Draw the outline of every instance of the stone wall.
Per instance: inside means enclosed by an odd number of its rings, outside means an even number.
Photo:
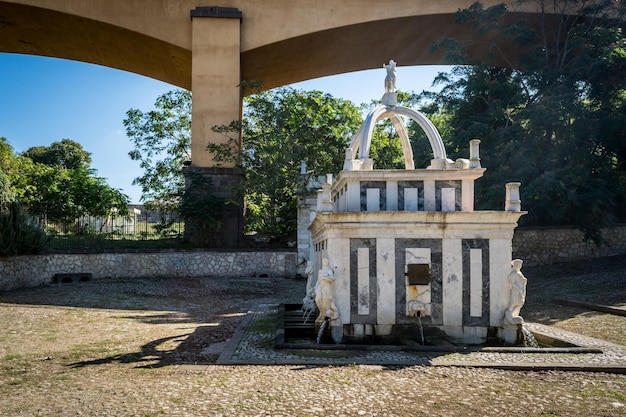
[[[54,254],[0,258],[0,291],[35,286],[52,282],[54,275],[58,273],[91,273],[93,278],[155,276],[209,276],[213,275],[252,276],[262,275],[292,277],[296,276],[297,252],[289,251],[262,252],[258,251],[241,252],[193,251],[189,252],[130,253],[76,254]],[[527,266],[548,264],[588,258],[626,254],[626,224],[603,231],[603,236],[607,242],[607,246],[597,247],[592,243],[584,242],[583,235],[579,230],[567,228],[516,228],[513,240],[513,256],[524,260]]]
[[[602,236],[607,244],[598,247],[592,242],[585,242],[583,233],[576,229],[564,227],[534,228],[516,228],[513,240],[513,257],[523,259],[525,266],[550,264],[574,260],[626,254],[626,225],[622,224],[613,228],[602,230]]]
[[[296,251],[257,251],[241,252],[193,251],[189,252],[126,253],[74,254],[53,254],[0,258],[0,291],[35,286],[53,282],[54,275],[58,273],[91,273],[93,278],[159,276],[257,276],[261,275],[291,277],[296,276]]]

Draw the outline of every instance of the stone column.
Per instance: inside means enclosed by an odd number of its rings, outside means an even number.
[[[506,189],[505,206],[505,211],[510,212],[517,212],[521,211],[521,206],[520,193],[519,189],[522,183],[519,182],[510,182],[505,185]]]
[[[481,168],[481,166],[479,154],[479,148],[480,140],[476,139],[472,139],[474,140],[470,140],[470,163],[469,167],[470,169]]]
[[[213,7],[198,7],[191,10],[192,30],[192,121],[191,166],[184,169],[185,173],[195,172],[211,178],[215,195],[224,198],[230,202],[223,216],[221,229],[214,240],[216,245],[234,247],[241,243],[243,232],[243,205],[241,196],[236,193],[241,187],[244,178],[238,165],[241,142],[241,132],[237,130],[221,133],[215,132],[214,127],[240,123],[242,115],[240,52],[240,30],[242,14],[237,8]],[[216,161],[212,153],[206,149],[209,144],[233,146],[237,160]],[[202,237],[187,236],[191,241],[202,242]]]

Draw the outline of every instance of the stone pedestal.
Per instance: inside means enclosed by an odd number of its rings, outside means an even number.
[[[185,239],[192,243],[212,247],[237,247],[241,245],[243,234],[244,221],[243,216],[243,200],[241,192],[245,176],[241,168],[207,168],[190,166],[182,169],[186,179],[186,187],[189,192],[191,188],[191,178],[195,173],[211,179],[212,190],[199,190],[190,192],[210,192],[217,197],[223,198],[226,203],[222,215],[220,229],[211,236],[205,236],[203,225],[195,221],[186,219]]]

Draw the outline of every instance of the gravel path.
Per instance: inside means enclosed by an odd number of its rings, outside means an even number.
[[[126,280],[96,280],[82,284],[43,287],[0,294],[0,416],[360,416],[514,416],[626,416],[626,374],[545,370],[534,372],[471,367],[478,358],[459,354],[423,359],[446,366],[405,365],[389,362],[383,365],[360,365],[346,361],[330,366],[317,366],[310,356],[297,365],[218,365],[217,359],[232,342],[236,330],[253,305],[275,306],[279,302],[297,302],[302,296],[304,282],[296,279],[207,277],[202,279],[151,278]],[[578,309],[555,306],[548,301],[556,295],[620,307],[626,300],[626,265],[622,257],[572,269],[573,266],[523,270],[529,279],[529,300],[522,315],[555,331],[590,341],[599,339],[604,348],[611,345],[617,362],[622,360],[626,319]],[[601,356],[583,354],[571,359],[588,365]],[[512,354],[502,361],[529,363],[526,354]],[[253,349],[234,347],[230,356],[250,354]],[[543,354],[540,361],[550,364],[563,359]],[[494,360],[481,357],[482,364]],[[341,352],[334,353],[341,360]]]

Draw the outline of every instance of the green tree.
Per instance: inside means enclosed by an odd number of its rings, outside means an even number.
[[[28,218],[22,209],[21,204],[16,201],[16,193],[13,186],[13,179],[19,177],[15,162],[17,158],[5,137],[0,137],[0,256],[7,256],[28,254],[38,252],[46,246],[46,234]]]
[[[501,208],[503,181],[521,180],[523,206],[529,213],[522,221],[534,224],[576,224],[590,238],[598,240],[600,227],[612,225],[618,214],[615,209],[619,196],[624,194],[626,145],[623,140],[626,80],[621,76],[626,68],[625,42],[621,27],[625,16],[623,2],[553,0],[536,2],[545,12],[535,21],[518,21],[510,23],[502,19],[507,8],[501,5],[484,9],[480,2],[458,13],[458,23],[470,25],[481,33],[498,33],[487,46],[499,61],[514,62],[514,57],[505,55],[497,41],[506,39],[515,43],[520,65],[518,69],[492,67],[489,62],[466,67],[455,67],[451,74],[442,74],[438,81],[447,84],[440,93],[422,96],[432,102],[425,108],[431,113],[446,114],[455,149],[465,150],[470,139],[481,138],[481,156],[484,166],[490,168],[479,185],[477,206],[485,208]],[[445,39],[435,47],[444,47],[455,60],[463,59],[464,46],[460,41]]]
[[[12,161],[17,173],[12,180],[12,189],[20,203],[26,206],[30,212],[40,218],[55,222],[69,223],[84,215],[103,216],[110,214],[112,209],[116,208],[118,213],[125,214],[128,210],[128,197],[119,190],[109,186],[104,178],[97,177],[94,170],[89,168],[91,160],[90,154],[84,150],[80,144],[69,139],[65,139],[48,147],[39,146],[30,148]]]
[[[155,103],[155,109],[145,113],[137,109],[132,109],[128,111],[124,120],[127,135],[135,147],[129,154],[132,160],[140,161],[140,166],[143,170],[143,175],[133,180],[133,185],[139,185],[142,190],[141,200],[153,206],[168,210],[172,207],[172,202],[178,202],[185,189],[185,182],[181,169],[186,161],[191,160],[190,148],[191,144],[191,92],[187,90],[172,90],[158,97]]]
[[[6,138],[0,136],[0,211],[4,210],[14,199],[14,193],[11,186],[11,179],[14,163],[15,155],[13,149],[8,142]]]
[[[246,176],[245,190],[239,190],[246,196],[246,229],[266,233],[275,238],[293,233],[296,228],[296,195],[301,161],[305,160],[311,172],[336,173],[341,169],[348,140],[362,122],[358,108],[351,103],[320,92],[300,92],[287,87],[246,97],[244,101],[244,121],[226,126],[215,126],[214,130],[228,136],[234,133],[237,137],[243,128],[242,156],[233,152],[235,138],[223,145],[209,145],[207,150],[213,153],[217,165],[225,161],[234,162],[244,168]],[[133,182],[142,186],[142,200],[169,203],[173,201],[182,204],[183,211],[197,213],[199,208],[184,196],[185,181],[180,167],[190,159],[191,93],[176,89],[157,98],[154,111],[144,113],[136,109],[130,109],[124,122],[128,135],[136,148],[130,153],[132,159],[138,160],[145,173]],[[212,208],[209,225],[214,225],[221,220],[214,209],[225,203],[209,195],[203,195]]]
[[[0,212],[0,256],[10,256],[37,253],[46,247],[46,233],[36,224],[34,224],[18,203],[15,201],[6,205]]]
[[[358,107],[349,101],[338,99],[318,91],[300,91],[290,88],[282,88],[246,97],[245,101],[243,129],[243,165],[246,175],[246,213],[248,228],[268,234],[273,238],[292,235],[296,229],[297,197],[301,161],[305,161],[309,171],[316,173],[337,173],[341,170],[345,156],[345,151],[350,139],[362,122]]]
[[[84,150],[80,144],[70,139],[63,139],[59,142],[54,142],[49,146],[41,146],[31,147],[21,155],[30,158],[33,162],[51,166],[57,166],[64,169],[74,169],[89,168],[92,162],[90,153]]]

